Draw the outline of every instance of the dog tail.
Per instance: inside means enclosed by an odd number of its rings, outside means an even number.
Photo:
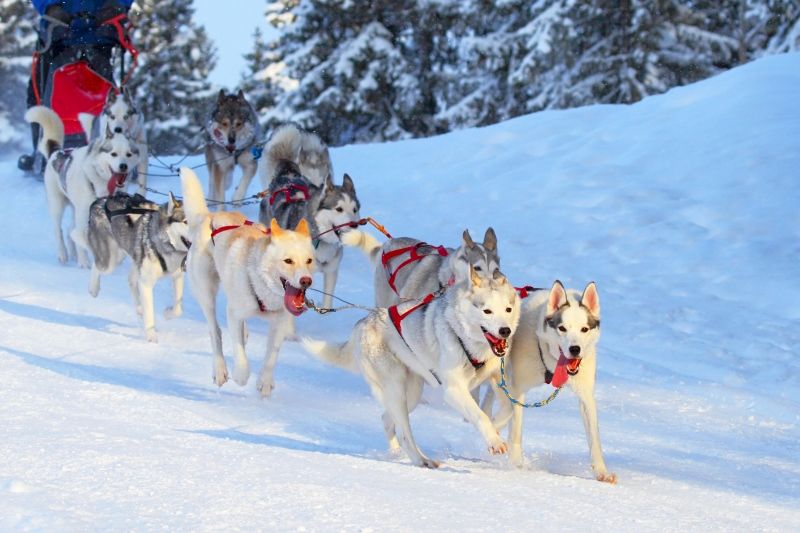
[[[342,243],[348,246],[357,247],[369,258],[373,265],[377,264],[378,259],[382,246],[380,242],[369,233],[358,230],[352,230],[343,233],[341,237]]]
[[[186,167],[181,167],[180,173],[183,195],[183,206],[187,217],[187,221],[193,233],[196,229],[209,214],[209,210],[204,195],[202,186],[197,176],[194,171]]]
[[[359,368],[354,356],[353,344],[350,340],[342,343],[330,343],[305,337],[301,341],[305,349],[323,362],[345,369],[354,373],[359,373]]]
[[[280,161],[285,160],[297,162],[302,144],[303,133],[298,126],[292,123],[288,123],[280,126],[274,131],[269,141],[267,152],[266,181],[270,183],[275,179],[278,165]]]
[[[44,132],[37,148],[39,152],[49,159],[50,155],[61,148],[64,142],[64,125],[60,118],[54,111],[47,107],[43,106],[34,106],[27,110],[25,116],[25,120],[29,123],[38,123]]]
[[[78,119],[85,134],[87,139],[91,140],[93,131],[95,116],[89,113],[78,113]]]

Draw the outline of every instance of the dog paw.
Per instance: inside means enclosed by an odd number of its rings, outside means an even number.
[[[66,253],[60,253],[57,258],[59,263],[63,265],[67,264],[69,260],[69,258]]]
[[[142,316],[143,311],[141,306],[140,305],[136,305],[135,308],[135,312],[136,310],[137,315]]]
[[[519,447],[511,446],[509,448],[509,463],[513,466],[520,469],[523,465],[523,457],[521,449]]]
[[[257,385],[257,389],[262,399],[270,397],[275,385],[273,380],[271,377],[268,379],[264,379],[263,377],[259,379]]]
[[[92,287],[90,286],[88,291],[91,296],[95,298],[98,296],[99,292],[99,287]]]
[[[168,320],[180,317],[182,314],[182,306],[176,306],[174,307],[169,307],[164,310],[164,318]]]
[[[439,468],[441,463],[437,461],[425,457],[424,456],[418,464],[418,466],[425,468],[434,469]]]
[[[236,383],[241,386],[245,386],[249,380],[250,372],[249,368],[244,367],[235,367],[233,373],[233,378]]]
[[[495,439],[489,443],[489,450],[492,455],[502,455],[508,453],[508,445],[499,436]]]
[[[219,387],[221,387],[227,382],[229,377],[227,369],[224,364],[219,368],[215,368],[212,374],[212,379],[215,384]]]
[[[617,483],[617,478],[616,474],[608,472],[604,472],[596,475],[596,479],[601,482],[612,484],[612,485]]]
[[[146,340],[151,343],[156,343],[158,342],[155,328],[147,328],[145,331]]]

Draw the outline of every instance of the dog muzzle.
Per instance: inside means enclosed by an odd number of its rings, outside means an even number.
[[[501,338],[496,337],[490,333],[484,328],[482,329],[484,336],[489,343],[491,348],[494,355],[498,357],[502,357],[505,355],[508,345],[507,339]]]
[[[298,316],[307,310],[305,303],[305,288],[298,288],[287,282],[287,279],[281,278],[284,290],[284,306],[293,316]]]

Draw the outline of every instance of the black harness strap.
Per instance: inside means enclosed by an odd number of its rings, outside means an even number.
[[[475,370],[477,370],[481,368],[485,365],[485,361],[483,362],[473,359],[463,342],[461,338],[457,334],[455,335],[461,346],[467,358]]]
[[[547,367],[544,361],[543,356],[543,352],[542,347],[540,341],[537,341],[537,346],[539,353],[540,359],[545,371],[544,376],[546,384],[551,384],[554,375]]]

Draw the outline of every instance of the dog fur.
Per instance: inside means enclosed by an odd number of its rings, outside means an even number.
[[[434,468],[440,464],[421,453],[414,439],[409,422],[409,413],[419,403],[423,382],[443,387],[445,400],[478,429],[493,454],[504,454],[508,449],[488,417],[475,402],[469,391],[499,369],[499,357],[503,356],[519,319],[520,301],[515,290],[499,272],[490,280],[480,277],[470,266],[468,278],[445,291],[444,295],[406,317],[402,322],[402,336],[397,332],[386,308],[379,308],[357,323],[349,340],[339,345],[308,339],[303,340],[306,349],[323,361],[354,371],[362,372],[375,397],[384,406],[383,425],[391,450],[402,448],[415,465]],[[470,360],[483,364],[477,370]]]
[[[173,304],[165,310],[164,315],[168,320],[182,315],[182,302],[185,260],[190,246],[188,225],[182,204],[170,194],[167,202],[161,205],[152,202],[139,195],[131,196],[124,193],[118,193],[113,196],[97,199],[91,206],[88,231],[88,239],[94,258],[89,289],[90,294],[95,297],[99,294],[101,274],[110,274],[128,255],[131,259],[129,285],[137,312],[142,316],[146,339],[150,342],[158,342],[155,328],[153,287],[160,278],[168,275],[173,281]]]
[[[553,373],[562,352],[572,364],[579,360],[576,374],[569,375],[566,384],[578,397],[591,458],[591,466],[597,479],[605,482],[616,483],[616,475],[607,470],[601,446],[594,392],[596,369],[596,347],[600,334],[600,302],[595,283],[589,283],[582,293],[575,290],[565,290],[560,281],[556,281],[550,291],[538,291],[523,302],[519,326],[514,337],[508,360],[509,365],[507,375],[510,395],[524,403],[526,391],[545,383],[545,367]],[[518,465],[522,463],[521,441],[523,418],[523,407],[511,404],[502,391],[495,391],[502,407],[495,418],[496,427],[502,427],[510,418],[509,439],[509,456],[512,463]]]
[[[261,134],[256,112],[241,90],[236,94],[226,94],[224,90],[220,90],[205,130],[206,139],[204,151],[206,164],[209,170],[209,199],[218,202],[225,202],[225,191],[231,186],[234,170],[237,165],[242,169],[242,177],[232,196],[232,202],[241,201],[245,196],[250,183],[258,168],[258,163],[250,149],[258,141]]]
[[[191,169],[181,168],[184,207],[189,224],[192,245],[188,254],[186,266],[192,289],[208,323],[214,357],[213,362],[212,379],[220,387],[228,380],[228,371],[223,355],[220,331],[216,315],[216,299],[220,284],[227,297],[227,320],[229,332],[234,346],[234,380],[241,385],[246,385],[250,373],[245,348],[247,334],[245,319],[255,316],[269,319],[269,335],[267,352],[256,387],[263,397],[269,396],[274,387],[273,372],[279,350],[286,336],[292,332],[292,318],[303,311],[305,291],[311,284],[315,267],[314,254],[307,222],[303,218],[294,230],[283,230],[274,219],[270,223],[268,236],[266,227],[260,224],[245,225],[246,219],[243,214],[236,212],[209,212],[199,180]],[[225,226],[236,227],[221,233],[212,239],[212,229]]]
[[[323,187],[326,178],[334,175],[329,152],[327,146],[318,135],[304,129],[295,123],[290,122],[277,126],[272,132],[267,147],[265,161],[261,168],[261,182],[264,189],[272,188],[271,181],[279,175],[278,168],[282,161],[292,161],[298,165],[301,174],[317,187]]]
[[[82,268],[89,268],[87,233],[90,207],[95,198],[108,195],[109,182],[112,178],[123,184],[129,172],[139,164],[139,149],[122,133],[113,133],[110,129],[86,146],[74,149],[68,156],[60,151],[64,138],[64,126],[55,111],[43,106],[35,106],[28,110],[25,117],[28,122],[40,124],[43,132],[38,148],[48,161],[45,169],[44,178],[48,207],[52,220],[57,243],[57,257],[62,264],[68,260],[67,245]],[[62,226],[62,218],[68,203],[74,208],[73,225],[69,234],[70,239],[65,247]],[[67,165],[63,182],[57,166],[61,164]]]

